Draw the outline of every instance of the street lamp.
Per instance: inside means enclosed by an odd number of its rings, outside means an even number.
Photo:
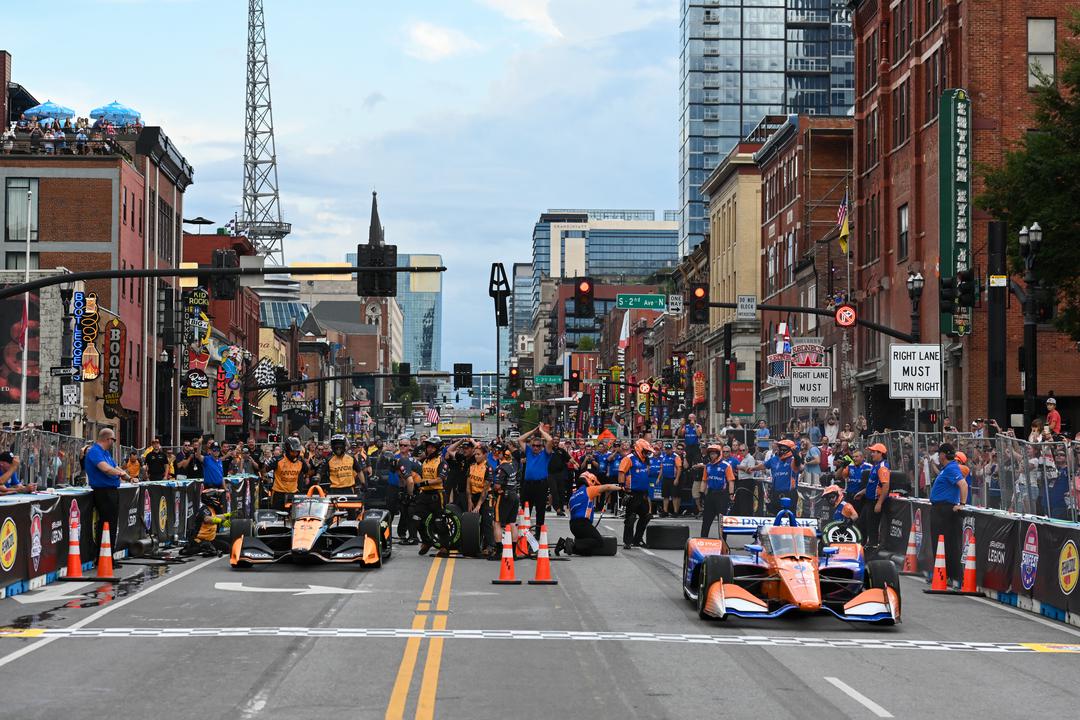
[[[921,334],[919,310],[922,295],[925,283],[924,277],[919,272],[909,273],[906,283],[911,304],[911,335],[914,343],[918,343],[921,338]]]
[[[684,404],[686,405],[688,414],[695,412],[694,394],[693,387],[693,361],[696,354],[691,350],[686,353],[687,368],[684,380]]]
[[[1024,337],[1024,406],[1025,426],[1029,426],[1037,413],[1037,302],[1038,282],[1034,273],[1036,257],[1043,238],[1042,227],[1036,222],[1029,227],[1025,225],[1019,232],[1019,246],[1025,269],[1024,281],[1027,288],[1023,297]]]

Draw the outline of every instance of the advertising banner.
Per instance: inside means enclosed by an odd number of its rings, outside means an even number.
[[[216,421],[218,425],[242,425],[242,416],[240,381],[235,374],[231,375],[223,362],[218,368],[215,385]]]
[[[58,496],[40,502],[30,503],[29,508],[29,539],[27,572],[29,579],[56,571],[65,564],[67,555],[66,514],[63,509],[63,499]]]
[[[84,296],[84,301],[81,313],[76,320],[79,327],[79,336],[81,344],[79,379],[84,382],[95,380],[101,375],[101,359],[96,344],[99,332],[100,317],[96,293],[89,293]]]
[[[24,294],[0,300],[0,349],[3,361],[0,365],[0,404],[18,404],[21,392],[24,322],[28,329],[27,378],[27,402],[32,404],[40,401],[40,387],[39,346],[40,342],[39,295],[35,292],[30,294],[29,312],[23,317],[26,311]]]
[[[24,503],[8,505],[0,505],[0,585],[6,585],[25,578],[28,561],[29,505]]]
[[[977,576],[979,587],[1002,592],[1011,592],[1013,579],[1013,568],[1016,563],[1018,522],[1014,519],[981,513],[976,513],[975,518]]]
[[[106,322],[103,331],[103,355],[102,360],[104,404],[105,408],[114,412],[121,409],[121,399],[124,384],[125,354],[127,341],[125,324],[115,316]]]
[[[702,371],[695,371],[693,374],[693,400],[694,406],[706,402],[706,374]]]
[[[882,525],[879,529],[879,536],[882,550],[891,555],[905,555],[908,537],[911,529],[913,508],[911,503],[890,498],[883,513]]]

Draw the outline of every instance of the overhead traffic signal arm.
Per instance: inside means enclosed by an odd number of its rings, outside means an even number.
[[[780,305],[765,303],[758,303],[755,307],[759,310],[808,314],[812,314],[825,317],[834,317],[834,311],[811,307],[788,305]],[[902,332],[888,326],[859,317],[856,321],[857,325],[909,343],[917,342],[910,334]],[[709,302],[707,307],[730,309],[737,309],[737,304],[733,302]]]

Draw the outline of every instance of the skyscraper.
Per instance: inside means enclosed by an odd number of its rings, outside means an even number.
[[[441,370],[442,284],[441,273],[400,273],[398,277],[397,298],[403,318],[404,361],[410,363],[412,371],[423,370]],[[399,267],[414,266],[419,267],[443,265],[441,255],[399,254],[397,258]],[[356,265],[356,253],[349,253],[346,257],[351,264]]]
[[[768,114],[794,113],[848,115],[854,101],[854,48],[847,0],[683,0],[681,31],[680,206],[679,255],[684,256],[704,239],[708,225],[700,190],[701,184],[731,148]]]

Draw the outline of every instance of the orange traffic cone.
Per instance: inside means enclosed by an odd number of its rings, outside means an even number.
[[[507,525],[504,529],[503,536],[503,547],[500,568],[499,579],[492,580],[492,584],[501,585],[520,585],[522,581],[515,579],[514,568],[514,556],[511,539],[511,526]]]
[[[78,523],[73,523],[69,529],[69,538],[67,564],[66,576],[59,579],[66,580],[83,581],[82,567],[80,551],[80,533]]]
[[[963,578],[960,594],[969,595],[982,595],[978,590],[976,572],[976,544],[974,534],[972,534],[971,538],[967,544],[967,548]]]
[[[951,594],[948,585],[946,562],[945,556],[944,535],[939,535],[938,538],[931,588],[923,591],[926,593]]]
[[[96,581],[113,582],[119,582],[120,578],[114,576],[113,561],[109,524],[105,522],[102,527],[102,536],[97,571]]]
[[[541,525],[539,545],[536,567],[535,579],[527,581],[531,585],[557,585],[558,581],[553,578],[551,572],[547,530],[546,525]]]
[[[909,538],[904,563],[900,574],[906,575],[918,575],[918,555],[917,551],[915,529],[913,525],[909,534]]]
[[[525,513],[525,509],[519,509],[518,520],[518,536],[516,550],[517,557],[528,557],[530,554],[530,550],[527,536],[529,532],[529,524]]]

